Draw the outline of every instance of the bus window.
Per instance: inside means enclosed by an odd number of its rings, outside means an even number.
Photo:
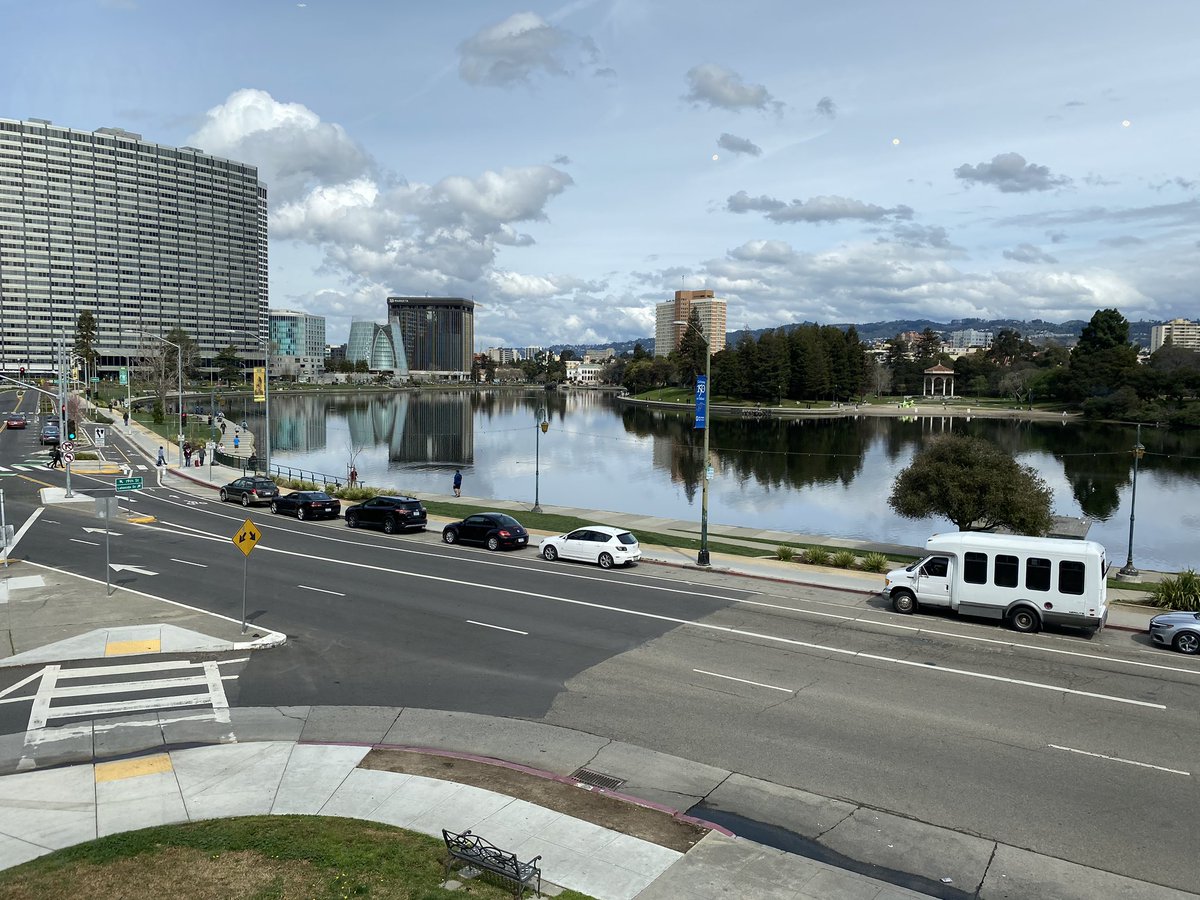
[[[1085,592],[1085,564],[1077,561],[1061,561],[1059,565],[1059,593],[1081,595]]]
[[[995,585],[1003,587],[1017,587],[1018,583],[1019,560],[1017,556],[1001,554],[995,556],[993,581]]]
[[[1049,559],[1041,558],[1026,558],[1026,573],[1025,586],[1027,590],[1049,591],[1051,584],[1051,563]]]

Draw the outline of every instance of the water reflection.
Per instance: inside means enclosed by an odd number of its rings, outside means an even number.
[[[467,495],[533,502],[535,467],[539,465],[542,503],[690,519],[697,518],[703,472],[702,433],[694,431],[690,415],[623,405],[603,394],[508,390],[368,393],[272,398],[272,437],[278,462],[343,476],[352,458],[365,482],[418,492],[448,493],[450,473],[462,467]],[[1133,427],[940,415],[916,412],[904,418],[863,415],[800,420],[717,418],[712,421],[710,452],[715,475],[710,496],[711,521],[919,545],[933,531],[952,529],[948,521],[903,521],[885,505],[894,479],[923,444],[936,435],[962,433],[989,439],[1041,474],[1054,490],[1055,513],[1095,519],[1090,536],[1107,544],[1111,557],[1125,558],[1134,435]],[[1144,429],[1141,442],[1148,448],[1139,469],[1136,563],[1148,568],[1196,565],[1200,518],[1200,433]],[[536,412],[545,406],[551,427],[540,439],[540,464],[535,463]]]

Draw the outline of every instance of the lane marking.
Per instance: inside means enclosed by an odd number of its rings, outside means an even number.
[[[0,554],[0,559],[10,559],[12,551],[16,548],[20,541],[32,525],[42,514],[44,507],[38,506],[31,514],[22,525],[20,529],[16,531],[13,542]]]
[[[313,587],[300,584],[302,585],[298,585],[299,588],[311,591],[334,595],[345,598],[346,594],[330,590]]]
[[[1189,772],[1131,760],[1052,744],[1047,745],[1054,749],[1106,760],[1112,761],[1169,773],[1190,777]]]
[[[746,684],[770,689],[791,694],[796,693],[791,689],[757,682],[728,675],[696,669],[691,670],[696,673]]]
[[[185,560],[174,558],[170,558],[170,560],[179,563],[191,566],[198,567],[207,568],[207,565]]]
[[[866,659],[938,673],[943,673],[1077,696],[1154,709],[1165,710],[1166,705],[1122,697],[1072,689],[1064,686],[1018,679],[890,657],[709,623],[548,594],[390,568],[371,564],[325,557],[260,544],[258,548],[267,552],[405,577],[544,600],[674,624],[681,626],[757,639],[770,643],[813,650],[856,659]],[[199,533],[203,540],[226,542],[227,538]],[[174,524],[173,529],[186,529],[185,533],[198,530]]]
[[[527,636],[529,632],[511,628],[480,622],[473,620],[467,620],[467,623],[470,624],[518,634]]]
[[[94,546],[99,546],[99,543],[81,539],[74,538],[70,538],[69,541]]]

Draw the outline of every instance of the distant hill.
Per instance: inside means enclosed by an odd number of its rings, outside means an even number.
[[[864,342],[886,340],[906,331],[920,332],[927,328],[944,335],[957,331],[971,329],[996,333],[1003,329],[1012,329],[1036,344],[1057,343],[1067,346],[1074,346],[1088,322],[1084,320],[1071,320],[1059,324],[1038,319],[1028,321],[1011,319],[957,319],[948,323],[925,319],[911,320],[895,320],[867,323],[835,323],[836,327],[844,330],[853,325]],[[547,348],[557,353],[569,348],[581,357],[585,350],[597,350],[611,347],[618,356],[632,352],[635,344],[640,342],[647,352],[654,352],[654,337],[600,344],[558,345]],[[1130,322],[1130,340],[1142,347],[1149,349],[1151,329],[1158,322],[1152,321]],[[774,327],[752,330],[743,329],[727,332],[727,346],[733,346],[747,334],[756,339]],[[809,323],[793,323],[779,326],[788,331]]]

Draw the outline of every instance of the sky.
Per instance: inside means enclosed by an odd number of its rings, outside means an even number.
[[[326,316],[329,342],[344,342],[352,316],[385,321],[387,295],[463,296],[476,300],[476,348],[613,342],[653,336],[654,305],[681,289],[711,289],[728,301],[729,329],[919,318],[1088,319],[1099,308],[1117,308],[1130,321],[1200,315],[1200,157],[1197,153],[1200,5],[1192,0],[1013,0],[1007,3],[769,0],[714,4],[664,0],[575,0],[563,3],[383,0],[0,0],[8,35],[0,62],[0,117],[48,119],[74,128],[123,127],[158,143],[190,147],[256,165],[270,193],[270,305]]]

